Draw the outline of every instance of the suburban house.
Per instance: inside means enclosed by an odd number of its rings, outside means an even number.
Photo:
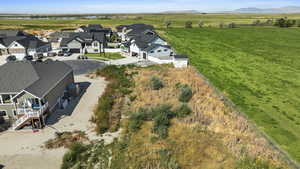
[[[157,35],[141,35],[134,37],[130,42],[130,47],[129,52],[130,50],[130,56],[137,57],[140,59],[144,59],[151,60],[157,58],[168,58],[172,56],[174,52],[168,44],[168,43],[163,40],[162,38]]]
[[[42,128],[45,124],[45,119],[49,114],[54,112],[58,108],[67,104],[69,97],[69,87],[74,84],[74,80],[73,71],[71,67],[62,62],[58,61],[47,60],[44,62],[18,61],[14,62],[9,62],[1,66],[0,67],[0,115],[5,117],[3,118],[12,122],[13,129],[17,130],[25,126],[31,126],[34,128]]]
[[[137,36],[143,33],[145,34],[145,32],[150,32],[154,30],[154,27],[150,25],[142,24],[133,24],[131,25],[120,25],[116,27],[118,34],[119,37],[121,37],[121,41],[124,42],[130,40],[132,37]]]
[[[104,48],[107,46],[106,37],[104,33],[102,32],[95,32],[91,33],[87,32],[80,32],[76,33],[70,33],[68,37],[66,38],[62,38],[61,42],[60,43],[60,48],[64,51],[68,51],[72,53],[79,53],[83,54],[88,53],[103,53],[105,52]]]
[[[0,55],[15,55],[18,60],[22,60],[25,56],[30,55],[35,56],[39,53],[42,53],[47,52],[51,50],[51,45],[48,43],[42,41],[34,36],[20,31],[14,30],[0,30]]]
[[[53,50],[61,49],[60,48],[60,43],[63,38],[67,38],[71,36],[69,35],[73,32],[55,32],[51,33],[46,37],[48,42],[50,43]]]
[[[123,42],[121,46],[122,52],[129,53],[129,56],[136,57],[142,60],[148,60],[157,63],[162,64],[166,64],[173,63],[175,67],[181,68],[182,67],[186,67],[188,64],[188,57],[181,55],[176,55],[175,51],[168,44],[165,40],[156,33],[151,25],[139,24],[135,24],[131,25],[121,25],[116,27],[117,31]]]
[[[86,32],[90,33],[101,32],[105,34],[107,38],[108,36],[108,38],[112,35],[112,31],[111,28],[105,28],[101,26],[103,25],[97,24],[90,24],[86,26],[80,26],[77,30],[76,28],[75,32]]]

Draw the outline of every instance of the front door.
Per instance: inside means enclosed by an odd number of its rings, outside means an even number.
[[[146,53],[143,53],[143,59],[147,59],[147,57]]]

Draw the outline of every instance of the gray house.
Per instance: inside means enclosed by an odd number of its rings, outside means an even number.
[[[100,32],[91,33],[85,32],[82,32],[78,33],[71,33],[68,38],[63,38],[60,43],[60,45],[61,49],[65,51],[69,51],[72,53],[80,53],[84,54],[87,53],[103,53],[105,52],[104,49],[107,45],[106,38],[105,34]]]
[[[0,55],[15,55],[18,60],[22,60],[25,56],[30,55],[34,56],[38,54],[38,53],[42,53],[47,52],[51,50],[51,45],[48,43],[44,42],[40,40],[34,36],[23,32],[22,31],[12,30],[0,30]]]
[[[27,125],[31,125],[35,128],[41,128],[45,123],[45,119],[50,113],[55,111],[60,106],[66,102],[68,94],[68,87],[74,83],[73,69],[63,62],[48,60],[44,62],[31,62],[27,61],[9,62],[0,67],[0,115],[4,117],[4,119],[12,121],[14,130],[19,129]]]

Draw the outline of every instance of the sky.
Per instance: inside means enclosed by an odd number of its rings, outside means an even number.
[[[174,10],[197,10],[202,12],[206,12],[227,11],[236,9],[241,8],[249,7],[266,8],[272,8],[288,6],[300,6],[300,0],[0,0],[0,13],[142,13],[146,13],[167,11]]]

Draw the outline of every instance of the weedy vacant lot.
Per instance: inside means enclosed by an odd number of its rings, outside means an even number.
[[[253,28],[219,29],[215,28],[207,29],[175,29],[168,29],[165,34],[171,44],[180,52],[190,56],[191,64],[197,68],[202,73],[211,80],[211,82],[223,92],[264,131],[270,136],[285,150],[295,159],[300,163],[300,62],[300,29],[296,28],[291,29],[269,28]]]

